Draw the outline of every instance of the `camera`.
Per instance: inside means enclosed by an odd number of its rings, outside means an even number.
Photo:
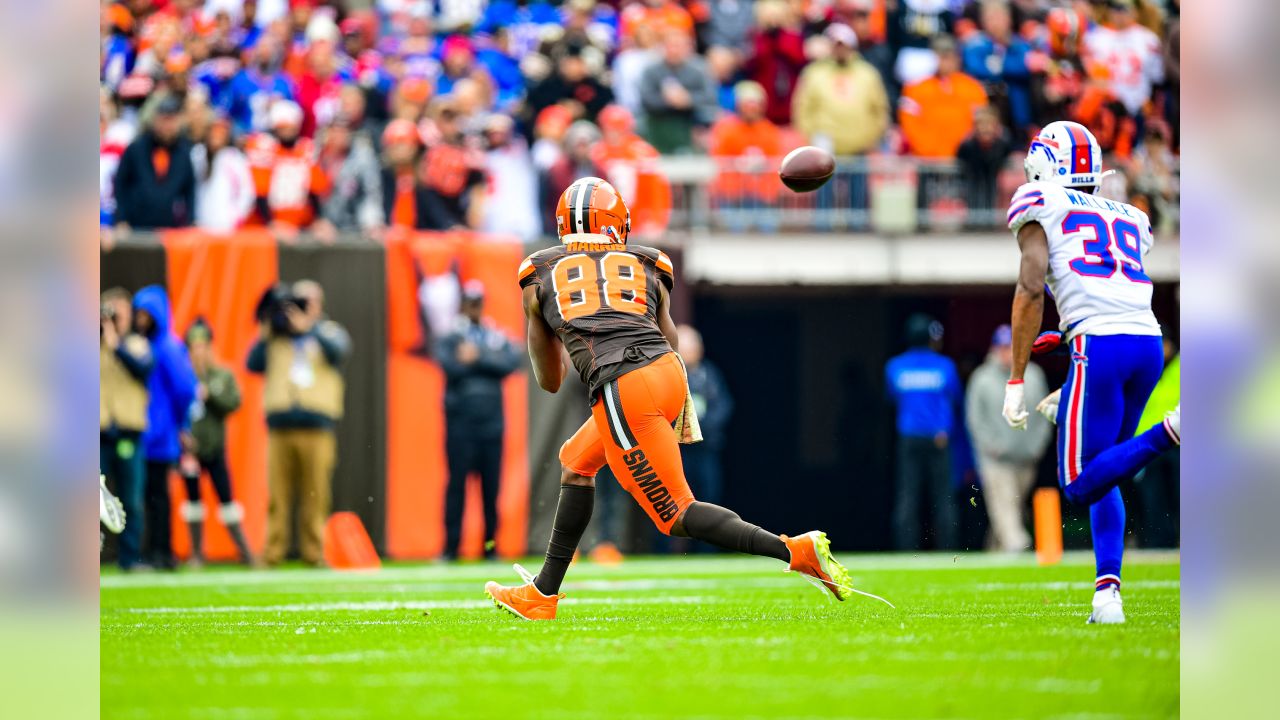
[[[276,284],[268,289],[259,300],[255,310],[255,317],[258,322],[266,322],[272,335],[283,336],[292,336],[297,334],[293,329],[288,318],[287,310],[292,307],[305,311],[308,303],[307,299],[294,295],[289,287],[284,284]]]

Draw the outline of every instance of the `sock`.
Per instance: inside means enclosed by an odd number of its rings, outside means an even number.
[[[582,535],[590,521],[594,503],[594,487],[562,484],[551,537],[549,541],[543,566],[534,580],[535,587],[544,595],[554,595],[558,592]]]
[[[722,548],[744,553],[775,558],[790,563],[790,553],[786,545],[779,537],[743,520],[734,511],[709,503],[693,502],[683,515],[683,527],[689,537],[707,542]]]
[[[1072,482],[1062,488],[1069,502],[1080,505],[1093,505],[1122,482],[1133,477],[1136,473],[1161,454],[1173,448],[1174,444],[1161,422],[1137,436],[1110,448],[1088,461],[1080,475]]]
[[[1120,576],[1124,545],[1124,533],[1126,514],[1123,499],[1119,488],[1113,488],[1090,508],[1091,529],[1096,563],[1096,575],[1095,590],[1100,590],[1113,585],[1118,588],[1120,584]]]

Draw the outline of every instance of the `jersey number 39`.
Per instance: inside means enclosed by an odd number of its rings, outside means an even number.
[[[610,252],[596,260],[585,254],[570,255],[557,262],[552,273],[553,287],[559,312],[565,322],[591,315],[606,307],[619,311],[642,314],[648,310],[646,273],[640,261],[630,253]]]
[[[1152,283],[1143,268],[1139,228],[1131,222],[1117,218],[1109,225],[1100,215],[1090,212],[1078,211],[1068,214],[1062,223],[1062,232],[1068,235],[1085,231],[1093,236],[1084,238],[1084,256],[1071,261],[1069,265],[1077,274],[1088,277],[1111,278],[1119,267],[1123,275],[1131,281],[1139,283]],[[1123,257],[1117,258],[1115,249],[1119,250]]]

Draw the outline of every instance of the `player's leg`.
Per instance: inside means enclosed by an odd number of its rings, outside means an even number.
[[[840,599],[848,595],[848,574],[831,554],[824,534],[816,531],[792,538],[775,535],[741,519],[734,511],[710,503],[696,502],[685,478],[678,439],[671,424],[684,406],[686,387],[683,370],[677,356],[670,354],[643,368],[630,372],[601,389],[601,399],[593,408],[593,416],[600,431],[608,463],[621,484],[641,506],[662,533],[698,539],[729,550],[779,559],[790,564],[790,568],[817,578]]]
[[[1073,373],[1080,366],[1085,380],[1068,395],[1065,389],[1060,409],[1066,406],[1068,422],[1079,419],[1084,414],[1077,408],[1095,400],[1089,380],[1102,371],[1109,376],[1114,372],[1132,370],[1122,378],[1106,378],[1117,385],[1110,390],[1109,402],[1116,403],[1107,411],[1115,414],[1115,432],[1119,434],[1121,421],[1127,402],[1146,402],[1146,397],[1139,401],[1129,399],[1140,394],[1126,383],[1144,385],[1153,368],[1157,377],[1161,362],[1161,345],[1158,336],[1079,336],[1072,341]],[[1070,466],[1063,489],[1068,500],[1077,504],[1093,504],[1122,482],[1131,478],[1147,464],[1179,443],[1177,422],[1173,426],[1167,421],[1118,443],[1108,442],[1105,449],[1091,456],[1083,454],[1080,448],[1068,449]],[[1107,358],[1104,362],[1105,372],[1098,367],[1101,358]],[[1094,356],[1094,367],[1089,367],[1090,355]],[[1083,353],[1083,361],[1075,359],[1079,353]]]
[[[521,586],[503,586],[491,581],[485,584],[485,591],[498,606],[524,619],[535,620],[554,619],[559,598],[559,589],[591,517],[594,503],[595,474],[605,463],[604,449],[593,418],[588,418],[584,424],[561,448],[560,459],[563,467],[559,497],[551,536],[548,543],[543,565],[536,577],[517,564],[515,568],[525,582]]]

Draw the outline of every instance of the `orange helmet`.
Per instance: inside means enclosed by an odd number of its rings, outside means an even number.
[[[563,193],[558,201],[555,213],[558,237],[563,241],[598,241],[602,239],[610,243],[625,243],[631,227],[629,210],[616,189],[609,182],[597,177],[583,177],[573,182]]]

